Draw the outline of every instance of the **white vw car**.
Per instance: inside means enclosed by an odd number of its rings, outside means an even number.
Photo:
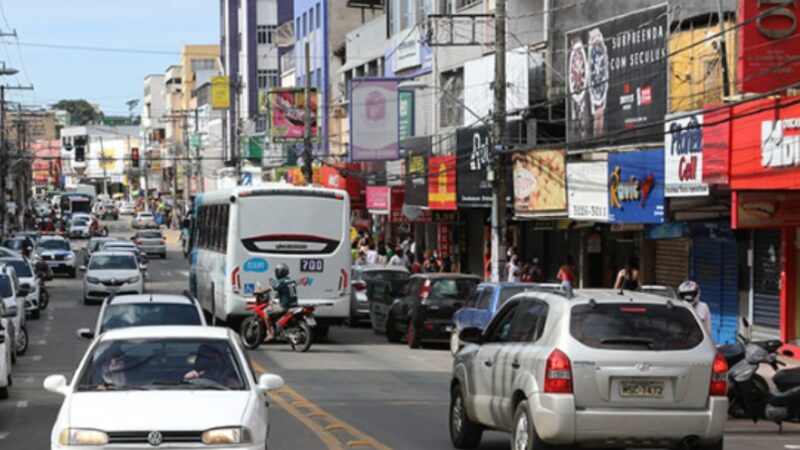
[[[142,294],[144,290],[144,281],[140,266],[134,254],[129,252],[113,252],[101,251],[93,254],[87,266],[81,266],[80,270],[85,271],[84,282],[84,303],[99,302],[112,294]]]
[[[108,331],[95,340],[82,360],[71,383],[62,375],[51,375],[44,380],[45,389],[65,396],[51,435],[51,449],[94,448],[150,448],[162,445],[169,448],[234,448],[244,450],[262,450],[266,448],[269,428],[265,392],[281,388],[284,383],[278,375],[264,374],[257,379],[236,334],[229,329],[197,326],[159,326],[155,327],[134,327]]]

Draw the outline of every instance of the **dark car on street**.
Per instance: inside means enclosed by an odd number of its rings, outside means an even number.
[[[410,348],[417,348],[426,343],[444,343],[449,342],[452,326],[452,314],[462,307],[480,283],[480,279],[476,276],[452,273],[435,273],[433,274],[418,274],[411,276],[398,297],[381,302],[377,301],[371,302],[370,308],[373,315],[373,326],[376,332],[385,332],[389,342],[399,342],[405,334]]]

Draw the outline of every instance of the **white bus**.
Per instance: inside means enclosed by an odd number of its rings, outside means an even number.
[[[333,306],[319,306],[315,313],[319,323],[316,333],[325,336],[329,325],[342,322],[350,316],[350,283],[349,276],[351,265],[350,234],[350,200],[345,191],[311,187],[296,187],[284,184],[268,184],[255,187],[238,187],[198,195],[195,199],[190,270],[190,290],[199,300],[205,310],[236,329],[248,312],[245,306],[259,283],[266,287],[274,278],[274,267],[281,262],[288,264],[291,277],[297,281],[300,304],[332,303]]]

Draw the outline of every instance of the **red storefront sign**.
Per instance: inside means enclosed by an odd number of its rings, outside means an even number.
[[[800,97],[778,99],[767,99],[749,102],[735,106],[733,110],[731,159],[730,160],[730,180],[731,190],[800,190],[800,104],[797,103]]]
[[[729,184],[729,167],[731,136],[731,109],[727,107],[722,108],[718,105],[713,105],[705,108],[703,115],[705,122],[702,132],[703,160],[703,171],[702,176],[704,184]]]
[[[447,255],[452,255],[452,239],[451,226],[447,224],[438,224],[437,228],[438,236],[437,242],[440,255],[444,256]]]
[[[405,215],[401,209],[393,209],[390,214],[390,222],[393,223],[408,224],[427,223],[431,222],[431,215],[430,211],[426,210],[422,210],[420,214],[412,219]]]
[[[450,155],[448,156],[432,156],[429,158],[428,183],[428,205],[431,210],[456,210],[456,155]]]
[[[732,196],[732,228],[773,228],[800,225],[800,192],[796,191],[733,191]]]
[[[351,201],[351,208],[355,209],[364,207],[365,201],[365,192],[363,179],[354,174],[360,173],[361,169],[359,164],[341,163],[334,166],[323,166],[321,169],[321,184],[326,187],[343,190],[347,191]]]
[[[379,211],[388,212],[391,206],[391,188],[384,186],[368,186],[366,191],[367,197],[366,201],[367,207],[370,211]]]
[[[739,32],[738,76],[743,92],[769,92],[800,81],[800,20],[800,2],[780,0],[740,0],[739,5],[738,21],[742,26]]]

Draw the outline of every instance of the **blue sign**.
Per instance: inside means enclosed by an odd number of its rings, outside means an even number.
[[[664,149],[660,149],[608,154],[609,219],[611,223],[649,224],[656,223],[663,223],[665,218],[664,173]]]
[[[253,174],[250,172],[243,172],[241,176],[241,185],[246,186],[252,186],[253,184]]]
[[[247,295],[251,295],[255,292],[256,288],[256,284],[254,283],[245,283],[244,286],[244,294]]]
[[[269,269],[269,265],[267,260],[262,258],[251,258],[244,263],[243,267],[243,271],[246,272],[264,273]]]

